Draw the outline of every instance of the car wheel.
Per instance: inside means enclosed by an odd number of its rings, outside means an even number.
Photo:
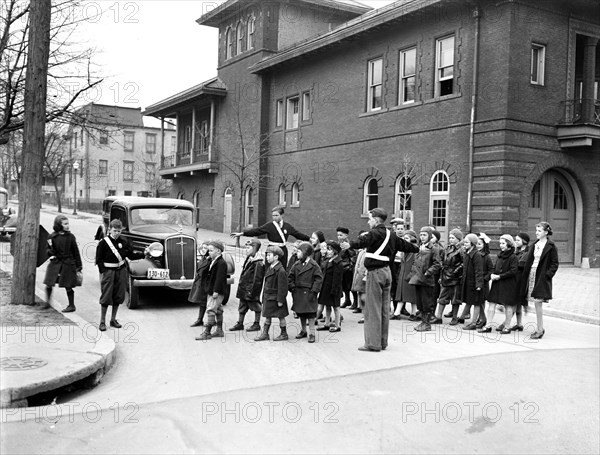
[[[139,303],[139,289],[133,285],[133,279],[130,275],[128,279],[128,284],[129,298],[127,304],[128,308],[131,309],[135,309],[138,307]]]

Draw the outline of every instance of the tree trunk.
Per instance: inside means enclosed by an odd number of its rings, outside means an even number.
[[[11,303],[35,305],[35,289],[39,226],[41,203],[41,188],[45,134],[45,122],[47,87],[47,80],[50,38],[51,0],[35,0],[30,3],[30,11],[29,48],[24,99],[25,112],[24,117],[22,170],[20,184],[18,225],[15,235],[16,252],[13,269],[13,282]]]
[[[62,213],[61,199],[61,195],[59,189],[56,177],[54,180],[54,185],[56,196],[57,209],[58,213]]]

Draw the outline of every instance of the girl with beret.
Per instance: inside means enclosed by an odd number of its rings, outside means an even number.
[[[531,339],[540,339],[545,335],[545,330],[543,324],[543,303],[547,303],[552,297],[552,279],[558,269],[559,265],[558,254],[556,246],[548,237],[552,235],[552,229],[549,223],[545,222],[541,222],[536,225],[536,241],[527,256],[524,267],[523,276],[524,274],[523,284],[527,287],[524,293],[531,302],[535,305],[537,322],[537,330],[531,335]]]
[[[296,253],[297,259],[288,274],[288,288],[292,295],[293,301],[292,310],[297,314],[300,319],[301,325],[301,330],[296,337],[296,339],[308,338],[308,343],[314,343],[316,339],[315,334],[315,322],[318,303],[317,298],[322,286],[323,278],[322,271],[312,257],[313,251],[313,247],[307,242],[303,242],[297,248]],[[308,320],[309,333],[305,330]]]
[[[515,301],[516,279],[518,261],[514,251],[514,241],[511,235],[503,234],[499,240],[500,253],[498,255],[493,271],[490,276],[492,284],[488,297],[488,304],[487,325],[477,331],[481,333],[487,333],[491,332],[491,324],[494,317],[496,304],[504,305],[505,310],[505,322],[501,324],[496,330],[504,334],[510,333],[509,323],[512,317]]]

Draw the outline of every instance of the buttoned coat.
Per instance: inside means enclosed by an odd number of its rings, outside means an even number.
[[[205,287],[205,282],[207,274],[211,259],[208,255],[204,256],[201,256],[197,263],[196,273],[193,284],[188,297],[188,301],[195,303],[203,304],[207,304],[207,295]]]
[[[339,256],[336,256],[332,259],[327,259],[324,264],[323,273],[323,281],[320,294],[319,295],[319,304],[332,306],[340,303],[342,292],[343,268],[342,262]]]
[[[262,315],[266,318],[285,318],[289,313],[287,304],[288,282],[285,269],[282,264],[278,262],[274,267],[268,266],[265,272],[265,278],[263,290],[263,306]],[[282,302],[283,306],[279,307],[277,302]]]
[[[492,281],[492,285],[487,300],[491,303],[495,303],[505,305],[516,305],[515,295],[516,289],[518,261],[513,248],[510,248],[505,251],[500,252],[498,256],[492,273],[500,276],[499,280]]]
[[[416,254],[410,273],[409,283],[412,285],[416,285],[434,287],[434,278],[441,268],[441,260],[439,254],[439,250],[432,244],[428,242],[427,244],[422,244],[419,250]]]
[[[473,305],[482,305],[485,303],[483,289],[484,284],[483,273],[483,259],[480,253],[473,247],[470,252],[464,255],[463,270],[463,274],[461,284],[462,298],[465,303]]]
[[[82,263],[75,236],[71,233],[66,231],[62,234],[54,232],[50,236],[48,240],[48,256],[54,256],[47,267],[44,282],[45,286],[52,287],[58,282],[59,287],[72,288],[77,286],[77,279],[76,272],[82,270]]]
[[[461,283],[463,263],[463,254],[460,247],[453,245],[448,245],[445,250],[441,264],[441,285],[445,287],[450,287]]]
[[[555,243],[548,238],[536,269],[535,278],[535,283],[534,288],[531,293],[531,297],[536,299],[547,300],[552,299],[552,279],[558,269],[559,265],[558,253]],[[526,259],[523,272],[521,295],[527,295],[527,286],[529,281],[529,277],[534,259],[535,244],[539,243],[539,239],[531,246]]]
[[[265,272],[264,258],[259,253],[254,256],[247,256],[243,266],[237,290],[236,297],[247,301],[259,301],[262,290]]]
[[[311,258],[306,262],[300,259],[293,265],[288,275],[288,288],[292,295],[293,301],[292,310],[297,313],[316,313],[318,305],[317,296],[321,289],[323,281],[323,274],[318,264]]]

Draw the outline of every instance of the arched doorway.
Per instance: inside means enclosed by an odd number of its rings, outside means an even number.
[[[228,234],[231,233],[232,215],[232,192],[231,188],[226,188],[224,195],[224,215],[223,228],[223,232]]]
[[[567,178],[561,173],[555,170],[549,170],[535,183],[529,197],[528,230],[532,238],[532,242],[535,241],[535,225],[541,221],[547,221],[552,227],[553,233],[552,240],[556,243],[560,263],[574,263],[576,244],[579,240],[576,234],[576,207],[574,191]]]

